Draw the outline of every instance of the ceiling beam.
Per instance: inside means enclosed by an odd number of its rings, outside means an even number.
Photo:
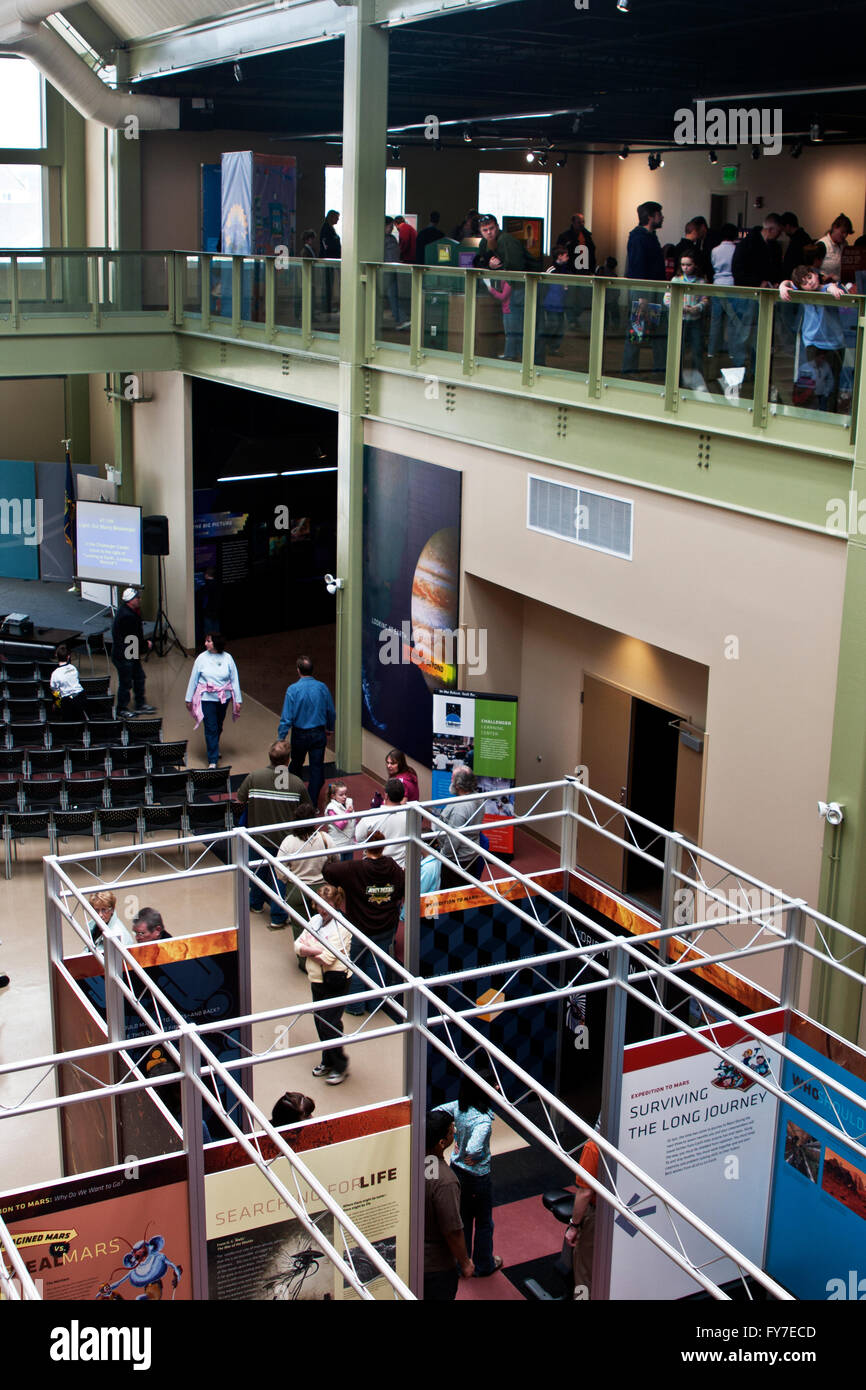
[[[206,23],[192,25],[145,38],[128,40],[128,80],[136,82],[340,38],[345,33],[347,5],[341,0],[289,0],[284,4],[278,0],[259,9],[247,10]],[[376,23],[384,27],[408,24],[453,13],[480,10],[513,3],[518,0],[377,0]]]

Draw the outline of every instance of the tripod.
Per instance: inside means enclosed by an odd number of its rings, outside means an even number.
[[[164,560],[163,556],[157,556],[158,595],[158,606],[151,639],[154,652],[160,657],[164,657],[176,645],[182,654],[186,658],[187,653],[165,611],[163,604],[164,578]]]

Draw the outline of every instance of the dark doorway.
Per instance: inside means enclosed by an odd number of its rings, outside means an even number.
[[[192,398],[196,613],[197,640],[200,644],[206,627],[217,626],[229,640],[334,624],[336,600],[326,592],[323,576],[336,570],[336,413],[239,388],[194,379]]]
[[[635,697],[632,703],[632,720],[628,806],[637,814],[666,829],[673,830],[677,779],[678,733],[672,722],[676,720],[676,714]],[[624,885],[627,895],[658,910],[661,898],[662,872],[635,854],[627,853]],[[664,846],[652,832],[634,827],[638,845],[656,858],[663,858]]]

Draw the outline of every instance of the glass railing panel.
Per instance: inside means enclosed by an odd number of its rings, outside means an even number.
[[[590,334],[593,287],[591,278],[572,275],[543,276],[538,280],[534,356],[535,367],[551,370],[587,373],[589,369]]]
[[[242,283],[241,318],[243,322],[265,323],[265,263],[263,258],[245,258],[242,264]]]
[[[214,256],[211,261],[210,270],[210,317],[215,318],[232,318],[232,258],[227,256]]]
[[[182,265],[182,286],[181,290],[183,311],[185,315],[200,316],[201,312],[201,299],[202,267],[201,258],[196,255],[188,255],[183,258]]]
[[[44,312],[52,307],[50,295],[50,280],[46,256],[38,254],[30,255],[20,253],[17,257],[17,280],[20,311],[24,313],[35,313]]]
[[[770,406],[773,413],[798,418],[820,415],[846,426],[850,425],[852,399],[854,387],[858,308],[838,304],[833,297],[823,294],[808,303],[795,294],[789,302],[778,301],[774,306],[773,341],[770,374]]]
[[[390,262],[377,268],[377,290],[375,340],[379,343],[409,347],[411,320],[411,267]]]
[[[422,282],[422,346],[425,351],[445,352],[462,355],[464,342],[464,322],[466,278],[462,273],[434,273],[426,270]],[[407,331],[394,330],[391,338],[405,344],[409,341]],[[398,290],[403,287],[398,282]]]
[[[285,266],[278,262],[275,268],[275,324],[280,327],[300,330],[302,323],[302,268],[300,262],[294,261]]]
[[[667,345],[668,311],[664,303],[664,287],[613,286],[608,285],[605,295],[602,375],[638,389],[651,389],[656,392],[664,386]]]
[[[340,330],[340,270],[339,261],[323,262],[317,260],[313,265],[312,274],[313,290],[312,313],[312,330],[316,333],[328,335],[338,335]]]
[[[684,298],[680,385],[683,399],[707,399],[730,407],[749,409],[753,402],[760,295],[745,288],[738,293],[714,291],[709,285],[704,290],[697,286],[688,290]]]
[[[522,277],[508,276],[491,272],[479,278],[475,314],[475,357],[518,364],[522,361],[524,323],[525,283]]]
[[[90,312],[86,253],[77,253],[17,255],[17,278],[19,310],[24,315],[77,313],[86,314]],[[0,300],[6,301],[11,293],[11,258],[3,258],[3,269],[0,273]]]

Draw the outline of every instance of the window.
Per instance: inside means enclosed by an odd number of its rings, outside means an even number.
[[[43,194],[44,172],[40,165],[0,164],[0,248],[39,248],[46,244],[43,213]]]
[[[528,482],[527,528],[627,559],[632,559],[633,527],[633,505],[630,501],[581,488],[556,483],[546,478],[530,475]]]
[[[399,167],[395,168],[388,167],[386,171],[385,182],[385,198],[383,208],[383,220],[386,213],[392,216],[405,212],[404,204],[405,192],[405,170]],[[341,166],[325,166],[325,198],[323,215],[330,210],[343,211],[343,171]]]
[[[544,222],[545,244],[549,249],[551,237],[551,175],[539,173],[507,173],[483,171],[478,174],[478,211],[494,214],[502,227],[504,217],[510,216],[542,218]]]
[[[0,148],[39,149],[44,145],[43,99],[43,83],[40,73],[29,61],[14,57],[0,57]]]

